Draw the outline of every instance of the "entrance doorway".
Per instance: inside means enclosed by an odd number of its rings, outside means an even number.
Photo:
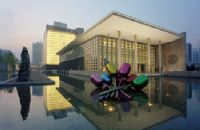
[[[146,65],[144,64],[138,64],[138,72],[141,73],[145,73],[146,71]]]

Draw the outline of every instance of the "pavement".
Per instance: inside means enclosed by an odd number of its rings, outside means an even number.
[[[1,83],[0,82],[0,87],[16,86],[24,86],[31,85],[29,86],[40,85],[46,85],[55,84],[55,81],[54,81],[50,79],[45,75],[38,71],[31,71],[30,77],[30,81],[17,81],[18,77],[16,77],[9,79],[8,80]]]

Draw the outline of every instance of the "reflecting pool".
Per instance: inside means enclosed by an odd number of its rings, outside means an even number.
[[[0,129],[5,130],[33,130],[37,129],[42,130],[93,130],[97,129],[110,130],[139,130],[144,129],[167,130],[171,129],[178,130],[176,129],[199,130],[200,128],[200,79],[190,78],[151,77],[148,85],[143,92],[135,93],[132,101],[124,100],[117,101],[109,100],[105,100],[101,102],[97,101],[99,91],[89,80],[87,77],[58,75],[52,74],[47,74],[49,78],[55,81],[55,85],[43,86],[29,86],[11,87],[7,88],[3,87],[0,88]],[[0,83],[13,76],[8,74],[0,74]]]

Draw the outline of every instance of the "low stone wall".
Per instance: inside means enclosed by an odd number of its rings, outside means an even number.
[[[69,69],[68,74],[78,75],[83,76],[89,76],[94,73],[99,73],[100,75],[100,72],[84,71],[76,70],[70,70]]]
[[[83,76],[90,77],[90,75],[94,73],[98,73],[100,76],[102,73],[103,72],[98,72],[92,71],[94,72],[90,71],[86,71],[74,70],[69,70],[68,72],[69,76],[71,74],[72,75]],[[160,74],[158,73],[152,73],[148,74],[145,74],[152,77],[156,76],[160,76]],[[66,70],[64,73],[67,75],[67,74]],[[142,74],[144,73],[138,73],[138,75]]]
[[[167,71],[163,73],[162,76],[168,76],[181,77],[200,77],[200,71]]]
[[[165,72],[161,74],[161,75],[157,73],[155,74],[146,74],[149,76],[161,76],[176,77],[200,77],[200,71],[165,71]],[[88,77],[92,74],[94,73],[98,73],[100,74],[103,72],[95,72],[87,71],[73,70],[69,70],[68,73],[69,74],[81,76],[85,76]]]

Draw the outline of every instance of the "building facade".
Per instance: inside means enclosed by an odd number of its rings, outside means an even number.
[[[43,50],[43,43],[41,42],[34,42],[36,43],[32,43],[32,64],[37,65],[42,65]]]
[[[148,23],[117,12],[113,12],[107,16],[69,44],[57,53],[60,57],[60,70],[75,70],[98,71],[103,71],[105,66],[105,59],[109,62],[118,66],[118,67],[123,63],[127,62],[131,64],[132,72],[139,73],[154,73],[166,71],[181,71],[185,70],[185,49],[186,51],[185,44],[185,33],[179,34]]]
[[[46,30],[44,34],[43,41],[44,39],[43,52],[43,67],[46,69],[57,69],[57,67],[59,63],[59,56],[55,54],[61,49],[72,41],[80,34],[84,31],[82,28],[71,29],[67,28],[67,24],[62,23],[58,22],[54,22],[54,25],[48,25],[46,26]]]

